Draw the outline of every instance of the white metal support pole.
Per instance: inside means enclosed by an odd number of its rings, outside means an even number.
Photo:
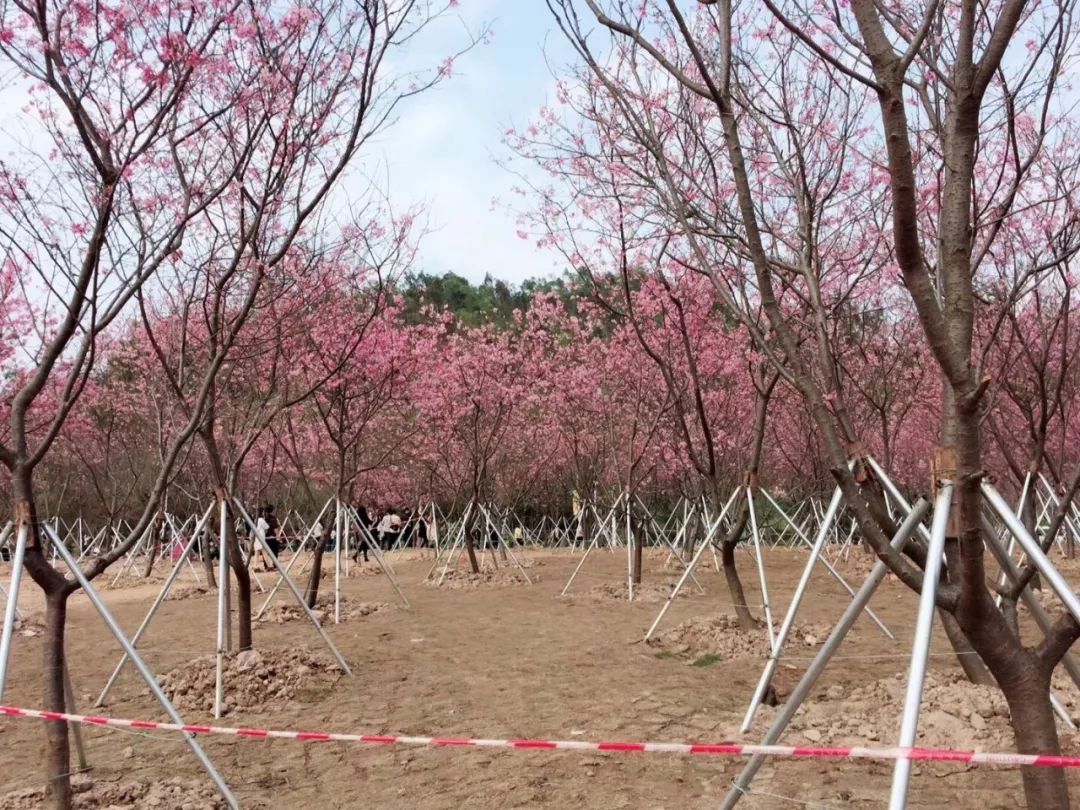
[[[777,743],[793,717],[813,690],[820,676],[882,581],[888,570],[884,562],[877,560],[871,572],[850,603],[787,700],[783,705],[763,739],[762,744],[767,745]],[[720,806],[720,810],[731,810],[748,790],[752,779],[766,761],[764,755],[753,755],[745,765]],[[895,550],[901,549],[930,506],[925,500],[920,500],[901,524],[890,545]]]
[[[991,551],[1009,580],[1016,582],[1020,580],[1020,572],[1013,561],[1007,557],[1005,549],[985,514],[982,519],[986,545]],[[1036,624],[1043,633],[1048,633],[1052,627],[1053,621],[1029,588],[1025,588],[1019,595],[1020,600],[1027,606]],[[1075,683],[1080,687],[1080,665],[1069,652],[1062,657],[1061,664]],[[1056,697],[1051,693],[1051,702],[1055,712],[1067,727],[1071,729],[1076,728],[1068,712]]]
[[[910,748],[915,745],[936,604],[936,598],[952,502],[953,486],[951,482],[942,485],[936,499],[918,610],[911,660],[898,744],[898,748]],[[890,810],[905,810],[912,761],[900,758],[895,764],[889,803]]]
[[[373,540],[367,527],[360,521],[359,517],[351,507],[347,507],[346,517],[356,522],[358,533],[358,539],[357,548],[364,544],[369,548],[381,569],[404,604],[407,609],[412,607],[402,590],[392,568],[385,559],[380,548]]]
[[[700,559],[705,550],[712,547],[714,536],[722,521],[723,517],[731,503],[731,498],[719,517],[712,523],[707,532],[704,541],[699,548],[679,579],[644,637],[644,641],[648,641],[659,625],[664,616]]]
[[[560,594],[561,597],[565,595],[593,549],[597,547],[598,533],[594,535],[581,559]]]
[[[351,521],[346,517],[344,524],[344,574],[347,579],[349,575],[351,551]],[[346,503],[346,511],[350,508]]]
[[[811,551],[786,613],[770,655],[762,672],[741,726],[740,733],[745,734],[749,729],[757,710],[771,681],[779,661],[782,648],[790,632],[814,568],[828,535],[828,526],[839,510],[842,494],[838,485],[833,494],[825,519],[812,546]]]
[[[1016,514],[1022,514],[1026,502],[1026,498],[1029,493],[1029,488],[1032,478],[1032,473],[1029,471],[1025,476],[1019,501],[1015,510]],[[1009,558],[1011,559],[1016,540],[1010,533],[1007,549]],[[1007,580],[1006,572],[1003,567],[998,582],[999,586],[1004,586]],[[1000,594],[995,596],[995,605],[1000,608],[1002,599]]]
[[[762,488],[761,492],[783,518],[788,522],[795,532],[795,536],[804,544],[813,548],[814,544],[807,537],[802,528],[796,526],[766,490]],[[820,560],[830,575],[847,591],[850,596],[854,596],[855,591],[846,580],[833,566],[824,555],[824,543],[819,551]],[[869,607],[866,612],[868,616],[879,628],[887,638],[893,640],[894,636],[889,629]],[[827,513],[827,518],[831,519]]]
[[[224,661],[228,643],[227,636],[230,623],[228,591],[229,585],[228,548],[226,540],[227,526],[227,503],[222,497],[219,502],[219,557],[218,608],[214,714],[216,719],[221,717],[224,694]]]
[[[9,520],[0,533],[0,549],[2,549],[8,540],[12,532],[13,523]],[[9,597],[9,591],[0,584],[0,590],[6,601]],[[16,604],[16,617],[21,619],[22,615]]]
[[[1066,527],[1072,533],[1075,545],[1080,545],[1080,533],[1072,520],[1068,510],[1066,510],[1063,522]],[[1050,484],[1043,475],[1039,474],[1041,479],[1048,494],[1049,499],[1056,508],[1060,508],[1061,502],[1059,498]]]
[[[499,540],[505,550],[513,563],[517,566],[529,585],[533,584],[533,580],[529,577],[527,572],[504,538],[501,532],[496,531]]]
[[[286,585],[296,601],[316,630],[338,663],[343,672],[347,675],[352,675],[351,671],[338,649],[324,629],[296,586],[289,577],[285,576],[285,572],[279,560],[262,535],[258,534],[257,536],[264,552],[271,561],[275,569],[284,579]],[[247,517],[242,505],[238,501],[234,501],[239,511]]]
[[[314,529],[320,522],[334,499],[330,498],[324,505],[317,518],[307,529],[299,545],[284,570],[286,577],[298,559],[307,543],[314,535]],[[256,620],[262,616],[280,587],[284,582],[284,578],[279,576],[277,581],[270,591],[263,604],[254,616]],[[319,542],[320,537],[314,539]]]
[[[626,533],[628,592],[628,600],[632,601],[634,594],[633,569],[633,550],[634,540],[632,535],[631,522],[631,510],[632,506],[629,496],[626,497],[625,511],[626,521],[625,519]]]
[[[5,608],[2,636],[0,636],[0,700],[3,697],[14,632],[14,624],[23,569],[23,563],[29,532],[29,524],[25,522],[20,522],[16,530],[16,542],[14,552],[12,556],[12,568],[7,601]]]
[[[451,547],[445,564],[437,584],[441,586],[448,572],[451,563],[458,548],[464,541],[469,519],[475,504],[475,502],[470,501],[463,515],[461,524]]]
[[[748,503],[750,519],[763,606],[767,627],[770,648],[774,653],[777,648],[777,642],[774,630],[763,559],[754,501],[753,489],[747,486],[745,491]]]
[[[92,585],[87,579],[70,553],[54,538],[55,547],[57,552],[76,579],[118,643],[128,655],[150,690],[173,723],[184,726],[183,720],[159,686],[156,679],[124,634]],[[221,795],[233,810],[239,810],[240,805],[223,778],[192,734],[184,734],[184,739],[216,786]],[[46,524],[45,531],[52,531]]]
[[[983,481],[981,489],[991,507],[1005,523],[1020,544],[1029,560],[1043,576],[1064,604],[1073,617],[1080,621],[1080,599],[1023,524],[1011,510],[1000,494],[989,482]]]
[[[166,599],[183,565],[184,561],[188,559],[200,536],[206,523],[212,516],[215,506],[211,504],[198,523],[188,543],[174,565],[161,590],[130,641],[133,648],[137,645],[160,606]],[[98,707],[103,706],[108,695],[128,659],[125,652],[117,664],[94,705]]]
[[[436,502],[432,501],[431,506],[432,517],[429,529],[429,538],[433,544],[436,555],[440,553],[440,546],[439,542],[440,534],[438,527]]]
[[[334,624],[340,623],[340,598],[341,576],[341,554],[343,539],[343,531],[342,508],[339,498],[335,503],[335,533],[334,566]]]

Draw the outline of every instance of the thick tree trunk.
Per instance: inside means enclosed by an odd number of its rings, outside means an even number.
[[[1029,662],[1022,668],[1025,672],[1023,676],[1003,690],[1009,706],[1017,752],[1025,754],[1056,753],[1060,750],[1054,715],[1049,699],[1050,677],[1036,662]],[[1064,768],[1021,768],[1027,807],[1031,810],[1066,810],[1070,807],[1069,794]]]
[[[64,685],[66,606],[68,594],[66,580],[48,561],[39,531],[38,517],[30,470],[16,466],[10,473],[15,526],[25,522],[29,528],[24,564],[25,571],[44,592],[46,601],[45,626],[42,642],[42,672],[43,706],[46,711],[65,712],[67,708]],[[72,803],[70,748],[67,723],[49,722],[43,725],[46,737],[46,787],[56,810],[70,810]]]
[[[986,586],[985,549],[982,533],[983,499],[979,484],[982,460],[979,418],[969,399],[962,407],[962,396],[952,395],[947,398],[942,434],[944,443],[956,449],[956,461],[954,501],[957,505],[958,538],[947,543],[950,581],[960,586],[959,600],[955,614],[958,624],[999,685],[1008,703],[1017,749],[1022,753],[1059,754],[1060,748],[1049,692],[1051,667],[1043,665],[1010,630],[1004,615],[997,608]],[[1062,770],[1025,768],[1022,775],[1027,805],[1031,810],[1065,810],[1070,807],[1068,787]]]
[[[65,657],[64,650],[67,594],[63,592],[46,594],[45,627],[43,647],[44,704],[49,711],[67,712],[63,676]],[[72,806],[71,767],[68,724],[59,722],[44,723],[47,747],[47,789],[56,810],[68,810]]]
[[[977,604],[962,607],[958,615],[972,644],[993,673],[1007,701],[1017,752],[1029,754],[1060,754],[1060,747],[1055,718],[1050,701],[1050,685],[1051,667],[1045,665],[1010,632],[1003,617],[994,607],[989,594],[984,591]],[[1070,806],[1068,787],[1063,769],[1049,768],[1021,768],[1027,807],[1031,810],[1067,810]]]
[[[989,686],[997,686],[996,682],[991,673],[968,640],[954,617],[946,611],[938,609],[938,614],[947,637],[955,653],[958,662],[969,681],[975,684]]]

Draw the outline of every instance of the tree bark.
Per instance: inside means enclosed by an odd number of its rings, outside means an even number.
[[[44,703],[49,711],[67,712],[63,676],[67,593],[62,592],[46,593],[45,627],[43,646]],[[47,751],[47,790],[57,810],[70,810],[73,797],[70,778],[71,767],[68,723],[62,722],[49,722],[45,724]]]
[[[735,552],[749,518],[748,508],[743,500],[734,523],[722,541],[721,550],[721,563],[737,619],[741,628],[748,631],[757,629],[757,623],[750,612],[745,593],[736,565]]]
[[[949,612],[939,609],[938,614],[947,637],[956,655],[957,660],[969,681],[974,684],[989,686],[997,686],[996,682],[990,671],[980,658],[964,634],[957,621]]]
[[[321,568],[324,552],[328,546],[331,535],[330,524],[327,522],[321,535],[317,540],[313,551],[312,566],[305,592],[305,601],[309,608],[315,609],[321,581]]]
[[[216,588],[217,584],[215,571],[211,553],[212,538],[208,528],[203,528],[199,542],[200,554],[204,571],[210,588]]]
[[[633,542],[633,547],[631,577],[633,584],[640,585],[642,581],[642,565],[644,538],[643,521],[631,517],[631,534],[627,541]]]
[[[157,524],[156,520],[150,524],[147,530],[147,536],[149,540],[149,551],[146,563],[142,573],[142,579],[148,579],[152,573],[154,565],[157,560],[158,551]]]
[[[475,545],[473,532],[476,520],[475,515],[472,515],[464,529],[464,541],[470,565],[471,572],[474,574],[480,574],[480,568],[475,551]]]

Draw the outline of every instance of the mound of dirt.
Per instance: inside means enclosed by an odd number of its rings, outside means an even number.
[[[628,601],[628,585],[625,581],[618,583],[606,583],[594,586],[583,592],[579,597],[599,601]],[[668,584],[650,583],[646,582],[635,586],[633,592],[633,602],[658,603],[666,601],[670,595],[672,586]],[[572,598],[575,594],[568,594]]]
[[[971,684],[957,671],[939,672],[930,670],[926,677],[919,726],[918,745],[954,749],[1011,750],[1013,743],[1008,706],[998,688]],[[898,733],[906,688],[906,674],[900,673],[853,689],[834,684],[822,695],[817,695],[802,708],[793,720],[789,730],[811,744],[842,745],[894,743]],[[763,727],[772,720],[774,709],[763,708],[759,722]]]
[[[307,621],[306,613],[286,594],[287,601],[282,600],[270,606],[257,621],[262,622],[282,624],[287,622],[299,620]],[[377,602],[357,602],[342,598],[340,606],[340,620],[357,619],[379,612],[393,609],[392,604]],[[325,624],[334,620],[334,601],[333,594],[320,596],[313,611],[320,623]]]
[[[693,618],[653,637],[648,644],[675,655],[692,659],[697,659],[703,656],[716,656],[722,660],[745,658],[767,658],[770,653],[768,635],[764,626],[754,631],[742,630],[735,615],[721,614]],[[831,629],[828,625],[821,624],[797,625],[790,632],[785,646],[787,650],[816,647],[824,641]]]
[[[74,801],[73,806],[79,810],[101,809],[106,810],[118,810],[122,808],[157,808],[161,810],[224,810],[228,805],[216,792],[213,787],[175,778],[152,782],[140,781],[117,783],[75,778],[73,782]],[[0,797],[0,810],[36,810],[50,804],[43,788],[10,792]],[[245,800],[245,806],[253,806]],[[265,806],[260,802],[254,806]]]
[[[167,599],[171,601],[176,601],[205,596],[211,592],[210,588],[205,585],[192,583],[178,586],[171,589],[168,595]]]
[[[347,577],[354,578],[361,578],[375,576],[383,576],[383,571],[374,559],[370,559],[368,563],[358,562],[351,563]]]
[[[431,578],[424,581],[427,586],[455,590],[485,587],[503,587],[529,585],[528,581],[517,567],[498,569],[482,568],[479,574],[463,571],[451,570],[447,572],[440,586],[439,579],[442,573],[438,570],[433,573]],[[534,575],[533,582],[538,581]]]
[[[325,654],[289,648],[252,650],[231,655],[225,660],[223,708],[225,712],[279,705],[292,699],[302,687],[333,683],[342,675],[335,661]],[[208,713],[213,711],[215,687],[216,659],[211,655],[197,658],[158,677],[162,689],[178,709]]]

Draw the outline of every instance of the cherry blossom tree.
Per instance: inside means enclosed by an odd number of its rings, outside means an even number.
[[[1080,625],[1066,615],[1031,649],[1010,630],[985,585],[981,482],[984,476],[981,422],[989,386],[974,338],[980,290],[1003,234],[1030,222],[1049,257],[1029,270],[1029,282],[1074,250],[1075,174],[1055,158],[1073,131],[1067,116],[1059,116],[1059,77],[1068,53],[1070,14],[1060,6],[1030,7],[1021,0],[982,10],[974,4],[911,3],[886,10],[871,0],[833,7],[766,0],[767,17],[717,1],[688,14],[673,0],[651,3],[550,0],[549,7],[588,74],[574,86],[587,112],[599,109],[601,154],[616,153],[643,190],[638,216],[659,222],[660,238],[678,238],[687,263],[708,274],[786,381],[799,392],[815,424],[848,508],[856,515],[863,536],[904,583],[921,591],[926,550],[910,542],[900,556],[887,548],[894,526],[861,460],[866,450],[855,426],[830,326],[842,305],[896,306],[917,315],[926,349],[942,375],[941,428],[933,462],[936,475],[956,485],[938,606],[956,622],[1007,697],[1019,750],[1059,750],[1047,689],[1050,673],[1080,632]],[[1068,793],[1062,774],[1023,773],[1029,807],[1068,807]],[[587,35],[578,7],[610,34],[603,58]],[[761,307],[768,333],[756,329],[746,314]],[[584,139],[567,150],[573,156],[596,154]]]

